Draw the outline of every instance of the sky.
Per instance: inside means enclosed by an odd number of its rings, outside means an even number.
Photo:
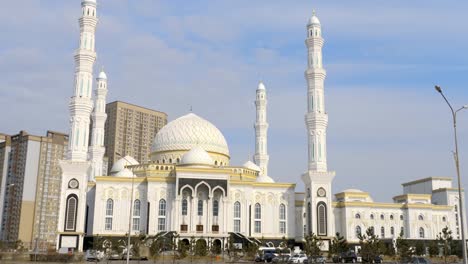
[[[119,100],[166,112],[170,121],[189,112],[191,107],[195,113],[216,125],[226,137],[230,150],[232,164],[241,165],[254,154],[255,91],[259,80],[263,80],[267,88],[268,104],[270,176],[278,182],[295,182],[297,191],[304,190],[299,176],[307,169],[307,142],[304,115],[306,111],[306,82],[304,76],[307,60],[305,43],[306,24],[314,8],[321,22],[324,40],[323,62],[328,75],[325,82],[326,106],[329,117],[328,138],[328,168],[336,172],[333,187],[334,194],[350,187],[369,192],[375,201],[391,202],[392,197],[402,193],[401,183],[432,176],[455,177],[453,130],[450,110],[433,86],[438,83],[455,108],[468,104],[468,27],[465,21],[468,2],[452,0],[441,1],[421,0],[292,1],[250,0],[227,1],[139,0],[98,0],[98,26],[96,38],[97,59],[94,72],[104,67],[108,77],[108,102]],[[49,130],[68,132],[68,103],[73,90],[74,68],[73,54],[79,43],[80,0],[16,0],[2,3],[0,55],[0,133],[14,134],[24,129],[32,134],[43,135]],[[458,114],[458,129],[462,186],[468,187],[468,110]]]

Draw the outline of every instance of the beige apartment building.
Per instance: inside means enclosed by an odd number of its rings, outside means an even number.
[[[113,163],[124,156],[128,155],[134,157],[139,163],[145,163],[150,160],[150,148],[153,140],[156,134],[167,122],[167,115],[166,113],[127,103],[119,101],[107,103],[106,107],[107,119],[105,125],[105,143],[106,153],[105,155],[108,159],[108,171],[112,168]]]
[[[48,247],[53,247],[55,243],[58,218],[61,181],[61,172],[58,162],[65,158],[68,139],[68,135],[59,132],[47,131],[47,136],[37,136],[31,135],[22,130],[19,134],[13,135],[0,134],[0,240],[6,242],[22,241],[25,247],[32,249],[37,247],[44,250]]]

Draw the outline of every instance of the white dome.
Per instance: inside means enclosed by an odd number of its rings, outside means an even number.
[[[358,189],[347,189],[342,192],[346,192],[359,193],[363,193],[363,191]]]
[[[161,129],[155,136],[151,150],[153,153],[158,152],[180,150],[190,150],[197,146],[208,152],[214,152],[229,156],[229,149],[223,134],[212,124],[208,121],[192,113],[189,113],[170,122]]]
[[[133,165],[137,165],[140,163],[133,158],[134,157],[129,156],[125,156],[114,163],[110,172],[113,173],[117,173],[123,171],[125,168],[125,166]]]
[[[249,169],[254,170],[259,172],[260,171],[261,171],[260,167],[256,165],[256,164],[249,160],[250,161],[245,162],[243,165],[243,167]]]
[[[261,80],[258,85],[258,90],[265,90],[266,89],[264,84]]]
[[[256,180],[257,182],[266,183],[273,183],[275,182],[271,177],[264,175],[260,176],[258,176]]]
[[[315,9],[313,12],[312,18],[311,16],[308,22],[308,25],[320,25],[320,22],[318,18],[315,14]]]
[[[196,146],[182,156],[182,160],[181,163],[187,165],[191,164],[196,165],[213,165],[214,163],[213,159],[210,156],[204,149],[199,146]]]
[[[106,79],[107,81],[107,76],[105,72],[103,71],[101,71],[98,76],[98,79]]]
[[[132,171],[130,169],[126,168],[114,174],[113,176],[120,177],[134,177],[134,175]]]

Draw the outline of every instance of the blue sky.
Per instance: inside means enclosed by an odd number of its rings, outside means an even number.
[[[347,188],[358,188],[371,193],[375,200],[386,201],[401,193],[401,183],[428,176],[456,176],[451,153],[453,142],[449,109],[433,87],[435,83],[441,85],[449,99],[457,106],[468,104],[468,28],[464,22],[468,3],[461,1],[262,1],[208,1],[98,0],[99,21],[96,44],[98,58],[95,69],[105,66],[109,81],[108,101],[121,100],[166,112],[171,120],[188,112],[191,105],[195,113],[211,121],[223,132],[229,144],[233,164],[242,164],[254,151],[254,103],[255,91],[259,78],[265,82],[268,94],[270,173],[275,180],[284,182],[295,181],[301,191],[300,174],[307,168],[307,146],[304,119],[306,108],[306,83],[303,75],[306,66],[305,25],[314,8],[321,21],[325,40],[324,65],[327,70],[326,89],[327,110],[329,114],[328,151],[329,168],[337,173],[334,182],[334,193]],[[44,134],[47,129],[67,132],[68,101],[73,89],[73,53],[78,44],[80,1],[41,0],[16,0],[3,3],[4,14],[0,18],[4,39],[0,44],[0,113],[4,113],[0,132],[14,133],[24,129],[34,134]],[[463,185],[468,187],[468,111],[459,115],[459,132]]]

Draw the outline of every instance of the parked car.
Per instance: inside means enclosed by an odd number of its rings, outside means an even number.
[[[368,258],[363,256],[362,258],[362,262],[375,263],[382,263],[383,261],[383,257],[381,255],[377,255],[372,258],[372,257],[371,255],[369,260]]]
[[[262,255],[257,254],[255,260],[255,262],[272,262],[275,256],[274,254],[270,252],[267,252]]]
[[[333,261],[334,263],[338,263],[340,262],[342,263],[351,262],[353,263],[360,262],[361,258],[361,257],[357,255],[354,251],[347,251],[349,252],[344,252],[339,255],[337,255],[333,257]]]
[[[303,263],[307,264],[312,263],[320,263],[322,264],[326,262],[326,261],[325,257],[321,256],[310,256],[306,261],[305,259]]]
[[[116,252],[111,252],[109,255],[108,259],[111,260],[120,260],[122,259],[122,255]]]
[[[85,255],[85,260],[88,261],[101,261],[103,258],[104,257],[102,252],[94,250],[86,250]]]
[[[424,257],[421,257],[416,256],[412,257],[410,264],[411,263],[412,264],[431,264],[431,261],[428,259]]]
[[[274,263],[288,263],[289,260],[291,256],[288,254],[284,254],[276,256],[275,256],[272,261]]]
[[[302,254],[296,254],[291,257],[288,262],[291,263],[304,263],[304,261],[308,259],[306,255],[301,253]]]

